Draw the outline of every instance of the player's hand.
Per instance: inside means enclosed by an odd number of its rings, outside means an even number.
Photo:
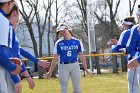
[[[27,78],[27,79],[29,86],[30,89],[33,89],[35,86],[35,84],[32,78],[30,77]]]
[[[15,84],[15,89],[16,93],[21,93],[22,89],[22,85],[20,83],[16,83],[18,84]]]
[[[19,82],[20,80],[21,82],[21,78],[18,73]]]
[[[38,64],[42,67],[45,68],[50,66],[50,62],[47,60],[39,60]]]
[[[90,72],[87,68],[86,71],[85,69],[86,73],[92,77],[93,76],[91,72],[90,74]]]
[[[46,76],[47,79],[50,79],[52,75],[52,72],[48,72]]]
[[[21,66],[16,64],[16,69],[15,70],[10,72],[13,76],[14,75],[19,74],[21,70]]]
[[[10,58],[11,62],[12,62],[21,66],[22,64],[21,60],[18,58],[13,57],[15,58]]]
[[[139,64],[138,60],[136,59],[138,58],[133,58],[133,59],[129,61],[127,66],[129,70],[130,69],[135,69]]]

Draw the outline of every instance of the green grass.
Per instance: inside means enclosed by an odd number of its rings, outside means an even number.
[[[94,74],[93,77],[88,76],[84,77],[82,77],[81,83],[82,93],[128,93],[127,88],[127,77],[126,73],[119,72],[119,74],[118,75],[114,74],[111,74],[111,72],[109,73],[99,74],[101,75]],[[34,79],[35,83],[36,83],[36,87],[32,90],[29,89],[28,84],[26,81],[27,80],[22,80],[22,83],[23,89],[22,93],[60,93],[60,88],[58,79],[49,79],[51,80],[45,79]],[[69,93],[72,93],[72,86],[70,81],[69,89]]]

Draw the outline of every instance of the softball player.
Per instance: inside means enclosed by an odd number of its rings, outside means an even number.
[[[132,17],[127,17],[129,18],[125,18],[123,24],[123,28],[126,30],[122,32],[119,39],[118,43],[113,49],[113,51],[118,52],[122,52],[119,50],[123,48],[123,52],[126,52],[127,53],[126,49],[126,45],[130,36],[131,31],[131,27],[135,24],[134,18]],[[132,83],[134,76],[135,78],[134,71],[129,69],[128,70],[128,89],[129,93],[134,93],[136,92],[132,92]],[[132,55],[130,54],[128,54],[127,58],[128,62],[131,58],[132,60]]]
[[[140,18],[140,5],[138,6],[139,10],[138,12],[137,10],[137,14],[138,24],[132,27],[129,39],[128,40],[126,47],[126,49],[130,54],[132,58],[131,59],[128,63],[128,72],[129,88],[129,93],[140,93],[140,64],[139,66],[140,60],[140,56],[139,58],[140,52],[139,53],[140,48],[140,44],[139,39],[140,41],[139,34]]]
[[[15,28],[11,30],[13,31],[12,32],[12,37],[13,35],[12,40],[12,47],[13,48],[9,49],[10,54],[12,58],[20,58],[20,54],[25,57],[36,63],[39,63],[39,65],[45,67],[49,65],[48,62],[49,61],[40,61],[36,58],[34,57],[30,54],[24,50],[19,46],[19,44],[18,40],[16,36],[15,30],[13,30],[16,28],[18,24],[19,18],[19,11],[17,5],[14,5],[13,9],[11,10],[10,14],[7,15],[7,17],[10,21],[11,25],[12,28],[12,26]],[[9,93],[15,93],[15,90],[16,92],[17,93],[19,93],[21,91],[21,88],[20,81],[17,80],[20,79],[16,76],[11,75],[11,78],[9,75],[8,81],[9,79],[8,85],[8,89]],[[33,80],[30,76],[25,67],[24,63],[22,63],[22,67],[21,74],[22,72],[25,77],[26,77],[29,84],[29,86],[32,90],[35,86],[35,84]],[[13,87],[13,82],[15,85],[15,87]],[[16,89],[20,89],[20,90],[18,90]],[[11,79],[12,77],[12,81]]]
[[[11,10],[13,8],[14,4],[13,0],[0,0],[0,52],[1,50],[0,55],[0,74],[1,72],[0,81],[0,93],[8,93],[7,84],[6,77],[7,79],[7,73],[10,73],[8,72],[9,70],[11,74],[16,74],[20,72],[21,68],[20,66],[12,63],[9,58],[9,46],[10,48],[12,44],[11,43],[11,39],[12,35],[10,31],[11,31],[10,28],[11,30],[10,24],[7,18],[6,19],[6,14],[8,14]]]
[[[58,33],[63,37],[61,38],[55,43],[54,52],[54,56],[52,64],[49,71],[47,75],[48,78],[50,78],[52,74],[52,72],[57,63],[57,60],[59,60],[58,63],[58,71],[59,69],[58,73],[60,81],[61,89],[61,93],[68,93],[68,83],[70,78],[71,78],[73,87],[73,93],[81,93],[80,83],[81,77],[80,73],[80,69],[78,61],[78,54],[79,56],[79,57],[87,74],[91,74],[90,73],[87,69],[87,66],[85,58],[83,52],[84,51],[82,42],[76,38],[72,36],[68,29],[69,28],[65,25],[63,24],[59,26],[57,32],[58,30]]]
[[[126,17],[122,23],[123,28],[124,30],[121,34],[116,46],[114,48],[113,46],[113,51],[117,52],[121,52],[122,50],[119,49],[126,48],[126,45],[130,35],[130,31],[132,27],[133,25],[134,27],[135,22],[135,18],[133,17]],[[117,42],[113,39],[111,39],[112,44],[116,44],[113,42]],[[127,51],[123,49],[123,52],[125,52]]]

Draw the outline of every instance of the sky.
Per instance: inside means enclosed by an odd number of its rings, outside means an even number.
[[[130,16],[129,11],[129,0],[121,0],[120,5],[118,8],[118,16],[120,20],[125,18],[126,17]],[[134,9],[133,16],[136,17],[137,6],[140,4],[139,1],[140,0],[137,0],[136,4]],[[90,2],[94,2],[99,0],[87,0]],[[76,0],[70,0],[69,2],[71,3],[75,1],[76,3]],[[114,4],[115,3],[119,0],[113,0]],[[63,0],[60,0],[59,4],[61,4]],[[132,2],[135,0],[131,0]],[[55,12],[52,13],[55,14]],[[55,11],[55,10],[54,9],[54,11]]]
[[[118,15],[123,18],[127,16],[129,16],[129,0],[121,0],[121,3],[118,11]],[[137,2],[140,0],[137,0],[136,4],[134,9],[133,16],[136,16],[137,7],[140,3]],[[134,1],[132,0],[131,0],[132,2]]]
[[[118,9],[118,13],[119,19],[123,19],[128,16],[129,16],[129,0],[121,0],[121,1],[120,5]],[[56,11],[55,10],[55,2],[52,6],[52,15],[55,17],[56,12],[55,14]],[[137,2],[140,0],[137,0],[135,7],[134,14],[133,12],[134,15],[132,16],[136,16],[135,13],[136,13],[138,4],[140,4],[140,3]],[[64,0],[58,0],[58,6],[61,5]],[[76,0],[68,0],[69,3],[76,2]],[[59,11],[62,13],[59,13],[59,18],[63,15],[63,11]],[[94,2],[98,0],[88,0],[89,2],[93,1]],[[115,2],[119,0],[113,0]],[[132,0],[131,0],[132,2],[134,1]],[[52,20],[54,20],[53,18]]]

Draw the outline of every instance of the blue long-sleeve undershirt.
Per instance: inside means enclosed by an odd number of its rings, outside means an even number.
[[[9,48],[3,45],[0,45],[0,65],[1,65],[6,69],[9,71],[14,71],[16,68],[16,64],[14,64],[10,61],[9,56]]]
[[[132,30],[129,29],[124,31],[121,33],[121,34],[117,45],[115,46],[112,45],[112,50],[115,52],[123,52],[119,50],[121,49],[124,48],[126,48],[126,45],[130,35],[130,31]],[[126,52],[125,50],[124,52]]]
[[[11,77],[15,85],[16,84],[20,82],[19,76],[18,78],[18,75],[14,75],[10,74]]]
[[[36,63],[38,62],[38,59],[34,57],[26,51],[24,49],[20,48],[20,54],[24,57]],[[11,75],[11,77],[14,83],[15,84],[20,82],[18,76],[19,75]],[[26,71],[25,65],[26,64],[22,63],[22,68],[21,73],[25,71]],[[17,55],[19,59],[20,56],[21,55]]]
[[[11,57],[14,57],[21,58],[20,55],[21,55],[26,58],[36,63],[38,62],[38,59],[33,56],[26,51],[24,49],[20,48],[19,43],[15,35],[14,29],[13,32],[13,41],[12,45],[13,43],[12,48],[10,52],[11,52]],[[12,75],[11,76],[11,77],[13,81],[15,84],[19,82],[18,76],[14,75],[16,76]],[[26,69],[26,68],[24,63],[23,62],[22,67],[21,73],[27,70]],[[20,52],[20,53],[19,54],[19,52]]]
[[[20,49],[20,54],[24,57],[34,62],[35,63],[36,63],[40,60],[38,59],[37,58],[33,56],[29,53],[23,49],[21,47]]]
[[[118,45],[113,47],[112,45],[112,50],[115,52],[123,52],[119,49],[126,48],[126,46],[124,45]]]

